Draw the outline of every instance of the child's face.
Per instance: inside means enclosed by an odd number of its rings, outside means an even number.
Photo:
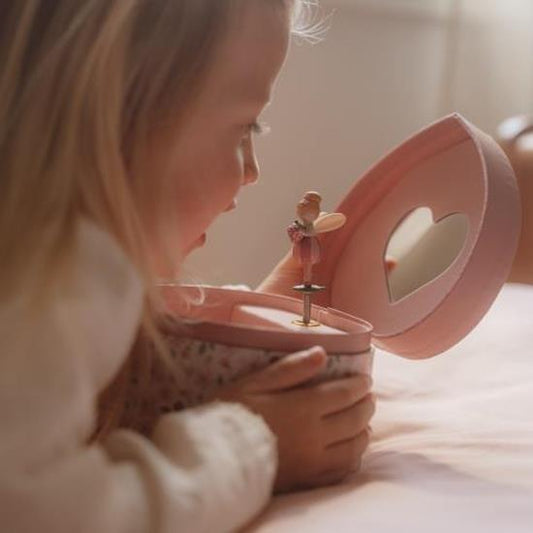
[[[176,132],[158,137],[152,148],[149,172],[170,176],[179,227],[168,230],[177,234],[183,256],[204,243],[206,230],[220,213],[230,210],[235,206],[234,200],[242,186],[256,181],[259,173],[253,145],[253,127],[265,106],[269,103],[273,86],[287,53],[290,29],[289,14],[274,8],[266,2],[250,2],[244,13],[218,51],[204,87],[187,117]]]

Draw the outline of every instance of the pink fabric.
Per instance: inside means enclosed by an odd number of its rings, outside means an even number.
[[[293,246],[293,254],[294,258],[298,260],[302,264],[306,263],[310,263],[313,265],[320,261],[320,245],[317,238],[313,236],[314,237],[305,236]]]
[[[378,411],[373,423],[373,441],[367,453],[361,473],[339,486],[277,497],[267,511],[250,530],[259,533],[319,532],[430,533],[532,533],[533,522],[533,286],[507,285],[490,311],[473,333],[442,357],[424,361],[410,361],[381,352],[376,353],[374,377],[378,401]]]

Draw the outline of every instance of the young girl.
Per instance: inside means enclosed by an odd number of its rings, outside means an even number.
[[[356,377],[318,385],[307,384],[326,364],[323,349],[315,348],[291,356],[224,389],[218,402],[159,417],[149,438],[131,430],[113,426],[113,410],[127,402],[119,377],[130,360],[135,339],[146,338],[166,355],[157,328],[157,316],[162,310],[156,288],[157,277],[173,275],[188,252],[205,241],[205,231],[219,214],[232,208],[239,189],[259,177],[252,137],[286,54],[290,31],[301,6],[289,0],[22,0],[0,3],[0,417],[0,513],[3,531],[78,532],[230,531],[242,526],[266,504],[273,489],[284,490],[335,482],[357,466],[368,441],[367,426],[374,409],[367,378]],[[271,278],[269,289],[276,290],[275,275]]]

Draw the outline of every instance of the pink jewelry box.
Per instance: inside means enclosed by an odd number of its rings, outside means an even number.
[[[403,357],[417,359],[431,357],[452,347],[471,331],[487,311],[506,279],[517,247],[520,224],[520,202],[515,177],[507,158],[494,140],[458,115],[453,114],[427,127],[396,148],[358,180],[336,210],[348,216],[343,228],[325,237],[322,243],[322,262],[315,267],[314,280],[327,288],[314,299],[313,317],[324,325],[319,328],[305,328],[293,325],[292,320],[302,315],[300,299],[276,295],[208,287],[162,287],[170,312],[179,318],[166,331],[187,386],[182,392],[184,406],[203,401],[218,386],[264,366],[284,355],[316,345],[323,345],[331,359],[321,379],[331,379],[359,372],[371,373],[373,345]],[[385,264],[385,254],[391,235],[407,216],[421,206],[432,210],[435,236],[458,213],[466,225],[463,239],[443,272],[395,298]],[[202,305],[184,305],[184,294],[188,300],[201,290],[204,298]],[[431,253],[426,262],[431,265],[435,254]]]

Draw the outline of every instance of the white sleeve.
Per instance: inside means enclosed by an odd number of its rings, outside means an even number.
[[[109,257],[107,246],[93,244],[97,252],[81,258],[85,269],[105,271],[103,275],[80,275],[71,288],[67,279],[59,297],[46,304],[15,302],[0,307],[0,526],[3,531],[22,533],[48,532],[61,533],[150,533],[231,531],[244,525],[268,502],[276,469],[276,441],[263,420],[235,404],[214,404],[161,417],[151,440],[126,430],[114,431],[103,444],[87,445],[95,424],[97,394],[112,378],[124,360],[135,334],[143,293],[120,261]]]
[[[270,496],[276,468],[275,445],[273,438],[262,420],[238,405],[221,403],[208,405],[163,416],[156,428],[151,442],[136,433],[125,430],[115,432],[107,441],[106,448],[113,460],[130,462],[139,465],[145,472],[150,494],[160,518],[165,520],[165,526],[160,531],[180,531],[202,532],[233,531],[243,526],[264,507]]]
[[[4,530],[22,533],[52,531],[56,533],[123,533],[218,532],[233,531],[243,526],[262,509],[269,499],[275,470],[275,460],[273,440],[263,422],[237,405],[219,404],[165,416],[158,425],[152,442],[135,433],[125,430],[112,433],[104,447],[79,445],[62,451],[37,466],[17,460],[16,454],[2,457],[2,475],[0,483],[0,514]],[[39,441],[20,444],[39,454]]]

